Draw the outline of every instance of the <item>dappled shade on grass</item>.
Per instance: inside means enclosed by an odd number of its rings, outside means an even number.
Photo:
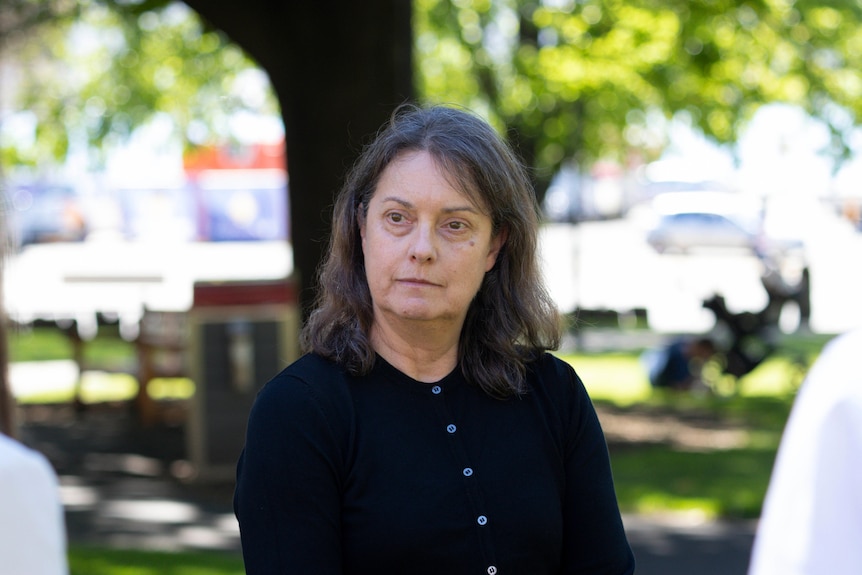
[[[641,513],[696,512],[704,518],[753,518],[759,515],[783,429],[792,406],[793,397],[738,396],[730,398],[655,395],[648,404],[622,408],[607,402],[597,402],[597,410],[607,435],[619,504],[624,512]]]
[[[654,513],[697,510],[707,518],[753,518],[759,515],[775,456],[775,450],[770,448],[747,448],[706,452],[684,452],[660,445],[632,449],[622,448],[611,450],[612,465],[619,502],[623,512]]]

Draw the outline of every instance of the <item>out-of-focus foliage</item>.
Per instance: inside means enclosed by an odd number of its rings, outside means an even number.
[[[862,108],[862,6],[855,0],[745,0],[413,0],[417,87],[424,100],[460,103],[484,114],[500,126],[505,126],[542,183],[568,158],[586,164],[605,158],[656,157],[664,147],[663,121],[673,116],[683,119],[719,143],[734,143],[741,129],[763,103],[783,102],[797,105],[829,124],[835,136],[829,151],[838,159],[848,153],[848,130],[859,123]],[[134,128],[161,113],[171,117],[180,141],[196,144],[227,136],[229,118],[236,110],[257,108],[277,113],[273,101],[261,102],[241,89],[249,74],[260,73],[237,47],[217,32],[207,29],[186,5],[160,0],[4,0],[0,7],[0,47],[28,68],[22,86],[26,106],[36,127],[34,145],[2,148],[5,161],[32,162],[48,153],[62,159],[72,140],[101,149],[128,136]],[[38,34],[20,32],[39,25]]]
[[[584,163],[611,157],[624,161],[633,153],[648,157],[660,151],[664,141],[655,118],[683,117],[717,143],[733,143],[746,122],[761,105],[774,102],[791,103],[826,121],[836,135],[830,152],[838,158],[847,153],[846,133],[862,116],[862,5],[853,0],[824,3],[811,0],[670,0],[415,0],[418,88],[424,99],[464,104],[515,130],[525,158],[533,163],[541,180],[568,157]]]
[[[168,138],[186,145],[206,144],[230,138],[230,117],[240,111],[278,113],[268,90],[245,90],[267,84],[264,74],[238,48],[217,31],[207,30],[195,13],[179,2],[119,3],[91,0],[79,2],[74,18],[57,17],[37,27],[26,37],[13,38],[5,47],[7,57],[27,72],[18,75],[18,103],[36,130],[30,146],[19,141],[3,141],[3,163],[32,164],[50,157],[61,161],[75,142],[96,153],[95,160],[103,160],[102,153],[128,138],[134,129],[162,114],[170,118],[174,131]]]
[[[49,2],[42,0],[4,0],[0,5],[0,47],[11,40],[29,34],[37,25],[58,20],[72,18],[77,12],[79,5],[75,0],[57,0]]]

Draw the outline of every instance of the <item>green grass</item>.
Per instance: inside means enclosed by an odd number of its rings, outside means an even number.
[[[72,347],[67,337],[58,329],[42,327],[30,328],[20,328],[12,327],[8,333],[9,356],[11,362],[39,361],[65,359],[72,359]]]
[[[630,405],[647,400],[651,394],[651,388],[645,371],[640,363],[638,354],[633,353],[605,353],[597,355],[585,354],[560,354],[559,357],[573,366],[583,381],[585,386],[593,399],[604,399],[619,405]]]
[[[240,555],[217,552],[165,552],[134,550],[125,550],[71,546],[68,553],[70,575],[241,575],[245,572]]]
[[[10,361],[17,362],[55,360],[73,360],[74,349],[70,338],[62,331],[53,327],[12,327],[8,334],[9,353]],[[119,338],[117,325],[100,326],[96,337],[84,345],[84,363],[107,367],[116,367],[126,365],[135,359],[135,344]]]
[[[84,404],[131,401],[138,394],[139,382],[133,375],[124,373],[109,373],[101,371],[87,371],[82,374],[79,384],[80,388],[79,397]],[[148,386],[148,395],[156,400],[183,400],[191,398],[196,386],[190,378],[176,378],[156,378],[151,380]],[[17,395],[15,399],[21,404],[71,403],[75,398],[76,390],[74,382],[67,385],[59,385],[48,390],[32,392],[24,392]]]
[[[87,369],[81,374],[80,381],[57,385],[53,387],[19,395],[15,399],[22,404],[71,402],[75,397],[77,382],[81,399],[86,403],[128,401],[137,395],[139,386],[136,377],[131,374],[137,362],[135,344],[119,337],[117,325],[101,326],[95,339],[84,343],[84,362]],[[31,328],[13,328],[9,334],[9,355],[12,362],[72,360],[74,356],[73,343],[61,330],[51,327],[35,327]],[[155,399],[188,399],[194,392],[194,384],[189,378],[156,378],[149,383],[148,392]]]
[[[694,512],[706,518],[753,518],[759,515],[783,429],[792,406],[793,397],[738,396],[731,398],[657,395],[638,407],[639,412],[655,411],[663,415],[675,413],[684,419],[701,418],[743,431],[744,444],[730,447],[684,448],[665,443],[647,443],[641,444],[611,443],[610,451],[619,504],[624,513],[659,513]]]
[[[598,355],[584,354],[560,354],[561,358],[571,364],[576,370],[584,382],[585,386],[594,400],[606,400],[620,406],[627,406],[650,401],[655,395],[638,354],[632,353],[606,353]],[[792,358],[777,356],[767,360],[751,373],[741,379],[739,383],[739,395],[750,397],[763,396],[776,396],[794,394],[799,384],[799,366]],[[721,386],[728,387],[721,378],[715,376]],[[732,395],[728,389],[725,395]]]
[[[610,401],[619,406],[627,406],[650,401],[655,396],[640,358],[643,350],[600,353],[559,353],[560,357],[574,366],[593,399]],[[778,350],[753,371],[739,380],[735,385],[739,395],[747,397],[768,396],[783,396],[795,394],[808,366],[812,364],[822,348],[833,336],[829,335],[790,335],[784,337]],[[718,387],[718,391],[725,395],[732,395],[733,378],[723,377],[717,373],[717,366],[712,366],[713,373],[708,374]]]
[[[652,446],[632,450],[622,449],[612,452],[612,463],[618,499],[623,512],[643,513],[695,512],[704,518],[729,517],[753,518],[759,516],[775,455],[774,448],[746,448],[705,452],[684,452],[661,446]]]
[[[796,393],[807,370],[831,336],[787,336],[778,351],[735,385],[731,378],[722,378],[717,372],[710,375],[718,387],[718,394],[682,394],[652,390],[640,358],[641,350],[598,354],[571,353],[560,356],[575,367],[596,404],[623,411],[653,412],[691,418],[700,416],[745,430],[747,439],[744,445],[731,448],[696,451],[684,450],[670,444],[611,444],[611,458],[619,504],[624,513],[692,513],[706,518],[725,517],[757,517],[760,512],[780,439]]]

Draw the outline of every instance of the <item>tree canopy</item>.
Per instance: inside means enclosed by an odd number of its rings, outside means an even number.
[[[714,142],[732,144],[760,106],[774,101],[796,105],[827,123],[835,135],[830,151],[838,160],[850,154],[849,129],[858,124],[862,110],[862,29],[858,28],[862,7],[855,1],[818,2],[807,0],[750,0],[742,3],[728,0],[661,1],[645,0],[417,0],[416,41],[420,92],[429,98],[446,99],[484,110],[500,124],[512,128],[541,180],[554,171],[562,161],[572,158],[584,163],[608,157],[624,161],[634,152],[648,158],[657,156],[665,143],[660,120],[680,116]]]
[[[72,143],[89,149],[97,165],[108,151],[126,141],[134,130],[160,115],[170,119],[173,140],[187,147],[229,141],[234,135],[230,129],[231,118],[240,112],[277,116],[279,112],[264,73],[224,34],[206,27],[193,11],[181,3],[151,3],[146,9],[138,4],[120,11],[99,3],[81,3],[75,12],[67,12],[46,22],[34,21],[38,33],[12,40],[7,46],[27,70],[19,76],[19,105],[36,130],[33,140],[3,142],[5,164],[34,165],[51,157],[62,161]]]
[[[660,120],[680,116],[716,143],[733,143],[759,106],[773,102],[791,103],[826,122],[835,135],[829,152],[841,159],[850,154],[848,130],[858,124],[862,106],[862,30],[858,27],[862,6],[851,0],[830,2],[775,0],[707,0],[659,2],[651,0],[414,0],[415,79],[420,100],[458,103],[473,108],[508,130],[541,183],[569,158],[586,164],[605,157],[624,161],[633,153],[649,158],[659,155],[665,143]],[[88,73],[71,76],[47,65],[28,76],[21,103],[37,117],[39,148],[28,151],[6,145],[6,162],[30,162],[48,148],[59,158],[67,151],[69,134],[81,134],[97,149],[121,139],[156,113],[171,115],[179,137],[191,145],[209,137],[226,137],[226,117],[251,103],[243,100],[237,81],[255,65],[227,36],[165,0],[134,2],[99,0],[77,3],[12,0],[0,12],[0,29],[8,35],[25,23],[66,22],[65,26],[41,29],[51,41],[28,42],[23,56],[86,66]],[[82,35],[87,27],[103,34],[88,53],[75,53],[59,35]],[[263,109],[276,114],[271,100]]]

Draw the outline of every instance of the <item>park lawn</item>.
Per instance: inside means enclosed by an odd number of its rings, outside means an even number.
[[[8,334],[9,357],[12,362],[67,360],[73,359],[73,346],[69,337],[56,327],[44,326],[34,327],[12,327]],[[89,364],[112,367],[127,364],[136,358],[135,344],[119,337],[118,326],[114,325],[101,326],[95,338],[84,345],[84,361]]]
[[[138,393],[138,382],[132,373],[137,362],[135,343],[120,339],[116,325],[101,326],[96,338],[84,344],[84,362],[88,367],[76,382],[72,376],[57,384],[26,391],[15,396],[20,404],[61,403],[74,401],[76,396],[85,403],[118,402],[132,400]],[[40,326],[13,328],[9,335],[9,356],[11,361],[23,363],[41,361],[52,362],[73,360],[73,346],[71,340],[60,330],[53,327]],[[177,377],[173,378],[156,378],[149,383],[148,392],[155,399],[188,399],[194,392],[194,383],[188,378]]]
[[[573,365],[597,406],[607,405],[619,410],[657,411],[688,416],[699,413],[746,430],[746,443],[740,446],[693,451],[662,443],[638,444],[612,443],[609,447],[619,506],[624,513],[667,514],[681,513],[706,519],[723,518],[756,518],[760,513],[782,432],[807,365],[814,361],[826,338],[818,338],[784,353],[777,353],[740,381],[735,394],[723,388],[719,394],[681,394],[656,392],[651,388],[638,352],[591,354],[560,354],[561,358]],[[799,361],[800,353],[805,355],[804,364]]]
[[[241,575],[245,572],[241,557],[237,554],[211,551],[207,552],[171,552],[111,549],[72,545],[68,550],[69,575]]]
[[[644,363],[641,358],[643,349],[630,351],[593,353],[560,352],[558,356],[573,366],[593,399],[609,401],[619,406],[628,406],[653,400],[655,395],[650,385]],[[786,336],[778,350],[753,371],[740,379],[735,388],[735,394],[743,397],[784,396],[795,394],[809,366],[813,363],[825,343],[831,339],[831,335],[809,335],[805,336]],[[720,395],[734,395],[734,383],[730,377],[721,376],[716,365],[709,365],[705,373],[715,384]]]
[[[681,513],[707,520],[721,518],[757,518],[760,513],[775,456],[774,447],[752,447],[704,452],[686,452],[663,446],[649,446],[644,448],[611,450],[612,466],[619,505],[623,513],[667,515]]]

